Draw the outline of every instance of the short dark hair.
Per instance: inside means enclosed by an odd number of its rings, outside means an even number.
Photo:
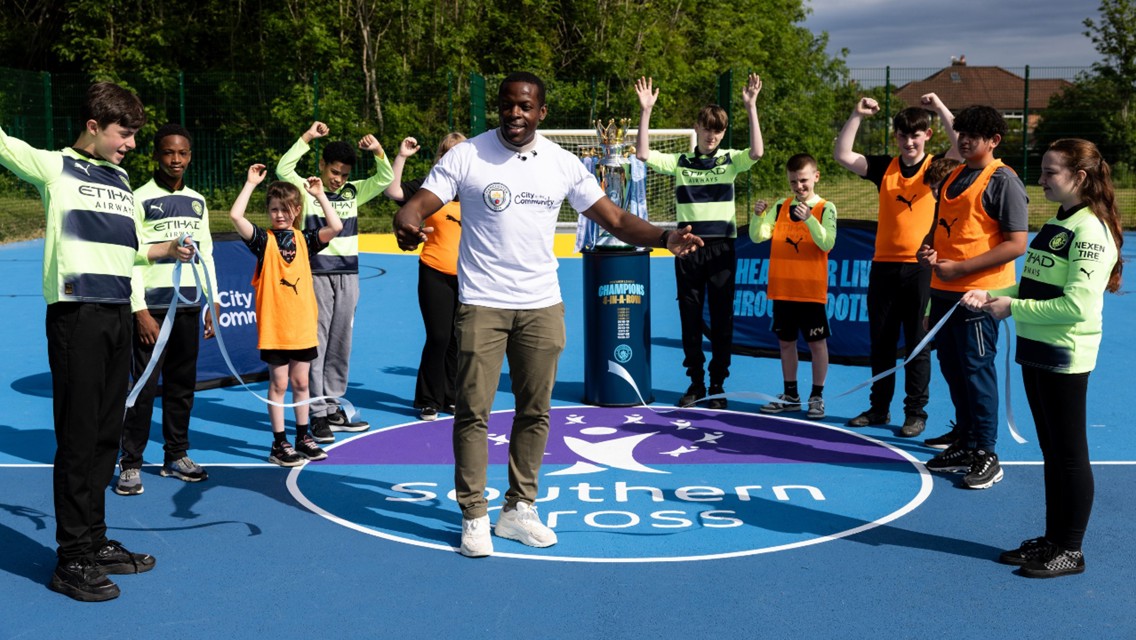
[[[499,100],[504,94],[504,89],[507,85],[519,83],[524,84],[533,84],[537,89],[537,98],[542,106],[546,103],[546,88],[543,80],[531,72],[522,71],[512,73],[505,77],[501,82],[499,86],[498,95]]]
[[[357,163],[357,155],[355,149],[350,145],[343,141],[334,141],[328,143],[324,148],[322,154],[322,158],[325,163],[340,162],[352,167]]]
[[[965,133],[980,136],[986,139],[991,139],[996,135],[1004,138],[1008,130],[1006,121],[999,111],[990,106],[980,105],[975,105],[964,108],[955,115],[952,127],[958,133]]]
[[[728,114],[724,108],[717,104],[708,104],[700,109],[695,123],[706,130],[718,132],[725,131],[728,125]]]
[[[790,157],[786,164],[786,170],[792,172],[804,170],[808,167],[819,168],[816,159],[808,153],[800,153]]]
[[[924,172],[923,183],[932,186],[938,185],[943,182],[956,168],[962,164],[959,160],[944,156],[938,156],[933,158]]]
[[[188,130],[182,125],[175,123],[167,123],[158,128],[153,139],[153,145],[155,150],[157,149],[164,138],[171,136],[180,136],[186,139],[192,148],[193,142],[192,137]]]
[[[95,120],[100,128],[105,128],[112,124],[117,124],[125,128],[136,130],[142,127],[147,121],[143,105],[137,96],[129,90],[110,82],[101,82],[90,85],[80,108],[80,115],[84,123],[90,120]]]
[[[913,134],[921,131],[925,131],[931,128],[933,114],[925,109],[918,107],[909,107],[898,112],[893,118],[893,129],[896,133]]]

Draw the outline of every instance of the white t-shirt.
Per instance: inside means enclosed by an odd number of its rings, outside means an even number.
[[[462,210],[462,228],[458,265],[459,298],[461,303],[507,309],[540,309],[562,302],[553,245],[559,208],[565,198],[576,211],[588,210],[604,195],[596,181],[576,156],[538,134],[531,149],[522,153],[508,149],[498,138],[496,130],[490,130],[454,147],[433,167],[422,186],[446,203],[459,196]]]

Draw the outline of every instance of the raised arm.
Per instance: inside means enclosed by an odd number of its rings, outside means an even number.
[[[253,225],[245,217],[246,211],[251,195],[258,185],[264,180],[266,173],[266,164],[252,164],[248,170],[245,184],[230,209],[229,215],[237,232],[244,241],[252,238],[254,231]]]
[[[278,178],[301,187],[305,181],[295,170],[300,158],[309,151],[311,140],[328,136],[329,130],[326,124],[316,121],[300,137],[288,151],[280,158],[276,170],[276,174]]]
[[[420,147],[416,139],[412,137],[406,137],[401,141],[397,155],[392,164],[392,180],[384,192],[386,196],[396,201],[404,201],[405,195],[402,186],[402,178],[406,162],[409,157],[414,155],[419,151]]]
[[[961,162],[963,159],[958,150],[958,135],[953,126],[953,114],[939,98],[936,93],[929,93],[921,96],[921,104],[926,108],[933,110],[939,117],[943,125],[943,129],[950,141],[951,145],[946,157],[952,158]]]
[[[764,153],[763,139],[757,113],[756,102],[762,86],[761,80],[759,75],[751,73],[748,78],[747,85],[743,92],[743,102],[747,111],[750,130],[750,148],[749,157],[755,161],[760,160]]]
[[[304,187],[306,192],[319,202],[326,224],[319,229],[319,238],[323,243],[327,243],[337,236],[343,227],[343,223],[330,203],[323,188],[322,179],[318,176],[307,177]]]
[[[868,97],[862,97],[855,106],[850,116],[837,136],[834,147],[834,159],[843,167],[862,177],[866,176],[868,169],[868,162],[865,156],[853,150],[854,141],[862,120],[879,112],[879,106],[877,101]]]
[[[375,170],[373,174],[364,180],[356,182],[358,204],[365,204],[379,195],[388,187],[393,178],[393,170],[390,162],[381,144],[373,134],[367,134],[357,142],[360,150],[372,153],[375,160]]]
[[[642,77],[636,81],[636,90],[641,108],[639,128],[637,132],[636,157],[642,161],[647,162],[650,153],[649,144],[649,126],[650,116],[658,97],[659,90],[653,87],[653,79]]]

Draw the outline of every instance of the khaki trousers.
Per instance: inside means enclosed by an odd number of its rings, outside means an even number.
[[[508,468],[509,486],[504,503],[510,506],[519,501],[533,503],[537,496],[539,471],[547,442],[552,391],[557,371],[558,359],[566,343],[563,302],[543,309],[511,310],[461,304],[455,321],[459,345],[456,410],[453,436],[456,497],[465,519],[472,519],[486,515],[488,505],[485,495],[488,458],[488,421],[499,382],[503,358],[508,359],[516,406],[510,438]]]

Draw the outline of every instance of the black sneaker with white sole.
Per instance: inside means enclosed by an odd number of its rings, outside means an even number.
[[[297,452],[290,442],[286,440],[278,442],[273,442],[268,460],[273,463],[285,467],[295,467],[304,463],[306,458]]]
[[[311,435],[306,435],[296,441],[295,451],[305,459],[314,461],[326,459],[329,455],[321,448],[318,445]]]
[[[964,484],[971,489],[987,489],[1003,479],[1004,473],[1001,467],[996,453],[976,450],[971,465],[963,479]]]
[[[367,431],[370,427],[368,422],[361,420],[351,421],[347,416],[343,408],[338,408],[335,412],[327,415],[326,418],[329,429],[333,432],[360,432]]]
[[[970,471],[975,452],[956,443],[926,462],[925,466],[929,471],[957,473]]]
[[[329,425],[327,416],[311,416],[309,432],[316,443],[325,444],[335,443],[335,437]]]

